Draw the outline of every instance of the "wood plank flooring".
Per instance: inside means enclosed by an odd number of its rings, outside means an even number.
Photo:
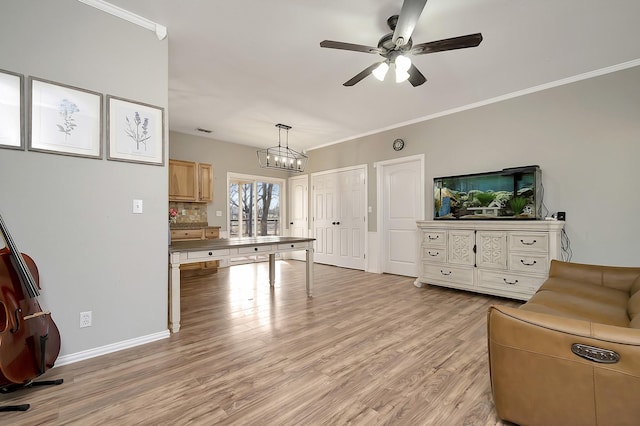
[[[491,400],[486,343],[486,309],[492,304],[519,305],[515,301],[435,287],[415,288],[412,278],[383,274],[376,274],[315,264],[314,298],[306,298],[304,262],[278,261],[275,289],[268,286],[268,265],[264,263],[233,266],[208,275],[182,277],[182,331],[164,340],[50,370],[40,379],[63,378],[64,384],[52,387],[36,387],[0,396],[0,405],[30,403],[32,408],[26,412],[0,412],[0,425],[354,425],[500,425]]]

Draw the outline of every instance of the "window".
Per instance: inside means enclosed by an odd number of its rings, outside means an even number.
[[[263,177],[229,174],[228,178],[229,186],[229,215],[229,222],[228,227],[229,237],[245,237],[275,235],[282,235],[281,196],[284,184],[283,180]]]

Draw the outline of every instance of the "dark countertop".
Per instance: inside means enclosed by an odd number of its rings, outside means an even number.
[[[263,237],[233,238],[187,241],[179,241],[173,242],[169,247],[169,253],[178,252],[190,251],[213,250],[246,247],[258,245],[281,244],[315,241],[315,238],[291,237],[269,236]]]

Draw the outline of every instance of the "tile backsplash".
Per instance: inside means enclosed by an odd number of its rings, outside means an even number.
[[[171,201],[169,204],[169,208],[174,208],[178,213],[176,223],[208,223],[207,212],[207,204],[184,202],[175,202]]]

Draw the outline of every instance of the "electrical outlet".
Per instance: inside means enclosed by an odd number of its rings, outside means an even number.
[[[80,312],[80,328],[90,327],[92,324],[92,311],[88,311],[84,312]]]

